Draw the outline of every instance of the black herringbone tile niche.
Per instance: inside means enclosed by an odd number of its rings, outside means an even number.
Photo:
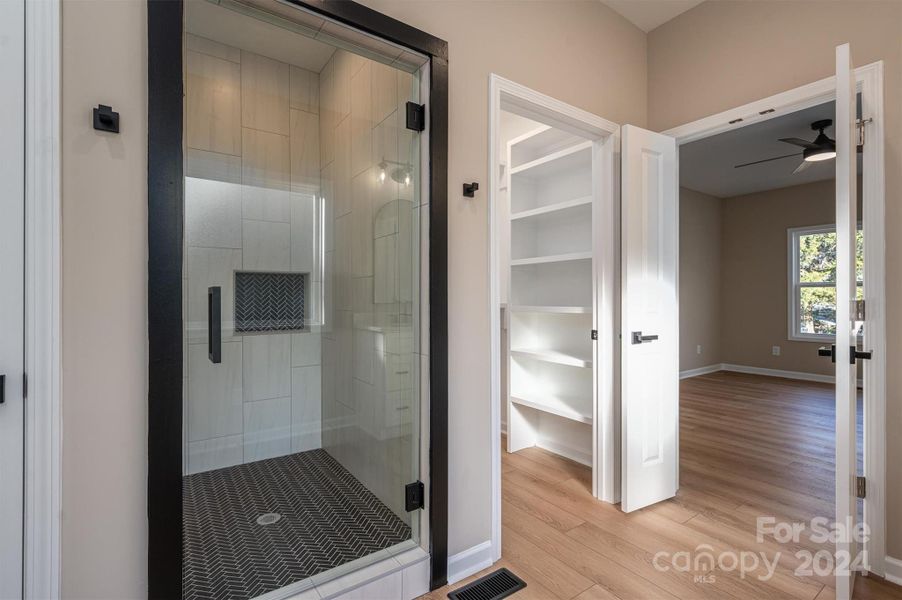
[[[305,452],[192,475],[184,477],[184,553],[183,591],[185,600],[238,600],[250,599],[410,539],[411,529],[323,449]],[[258,525],[257,518],[268,513],[277,513],[282,518],[269,525]]]
[[[294,330],[305,329],[305,293],[307,273],[235,272],[235,331],[240,332],[256,332]]]

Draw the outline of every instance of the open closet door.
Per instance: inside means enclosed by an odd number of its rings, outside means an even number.
[[[836,522],[841,524],[836,546],[836,600],[848,600],[852,596],[853,574],[852,568],[857,565],[858,546],[850,536],[852,529],[844,526],[857,524],[856,455],[857,430],[856,426],[857,374],[855,353],[857,345],[854,323],[853,304],[856,297],[856,242],[857,222],[856,179],[857,175],[856,86],[849,44],[836,47],[836,157],[835,162],[837,253],[836,296],[836,342],[835,355],[836,377],[836,466],[835,474],[836,496]]]
[[[622,179],[621,199],[622,213],[622,307],[621,311],[622,387],[621,403],[622,435],[621,507],[626,513],[675,496],[678,483],[678,262],[678,183],[676,163],[676,143],[673,138],[627,125],[622,128],[621,141]]]

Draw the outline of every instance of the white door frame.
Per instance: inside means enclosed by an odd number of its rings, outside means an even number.
[[[25,451],[24,580],[25,598],[35,600],[56,599],[60,597],[60,497],[61,467],[60,376],[60,222],[60,76],[61,6],[59,0],[26,1],[25,62],[26,79],[25,150],[26,154],[25,175],[25,288],[26,304],[25,327],[26,352],[25,363],[28,380],[25,419]],[[85,119],[90,118],[89,107],[85,107]]]
[[[880,576],[885,576],[885,463],[886,457],[885,432],[886,341],[885,305],[885,238],[884,211],[885,201],[883,75],[884,67],[882,60],[854,69],[857,87],[862,96],[862,116],[874,120],[866,126],[863,159],[862,223],[865,233],[865,278],[867,289],[867,345],[874,353],[872,360],[865,362],[864,375],[864,459],[867,494],[865,501],[864,521],[870,529],[870,537],[864,548],[867,554],[867,570]],[[835,75],[827,78],[667,130],[662,133],[675,137],[681,145],[827,102],[835,99]]]
[[[492,471],[492,522],[491,561],[501,558],[501,417],[500,296],[499,281],[504,268],[499,261],[496,206],[500,177],[500,114],[503,109],[582,136],[591,135],[602,141],[603,163],[609,165],[611,185],[602,186],[600,207],[613,232],[615,221],[618,217],[614,192],[619,165],[615,166],[615,153],[619,152],[619,125],[492,73],[489,77],[488,194],[490,351],[491,357],[491,417],[490,436]],[[615,378],[614,326],[616,315],[617,294],[615,271],[619,262],[618,242],[614,235],[605,235],[600,238],[605,247],[601,249],[601,267],[595,270],[603,276],[595,285],[596,318],[606,320],[596,326],[599,332],[597,372],[610,371]],[[619,444],[619,427],[613,427],[615,379],[604,385],[597,385],[598,395],[593,423],[593,453],[596,464],[600,465],[604,456],[611,456],[614,444]],[[619,492],[619,470],[616,477],[606,468],[604,481],[592,480],[596,495],[603,496]]]

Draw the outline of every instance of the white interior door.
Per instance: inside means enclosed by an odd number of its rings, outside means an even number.
[[[852,307],[856,296],[856,252],[857,208],[856,195],[857,187],[856,84],[849,44],[836,47],[836,155],[835,164],[837,241],[836,374],[836,521],[841,524],[856,524],[857,508],[855,478],[857,473],[856,436],[857,369],[851,356],[857,344]],[[852,578],[849,566],[854,566],[858,548],[849,535],[839,536],[836,551],[836,600],[847,600],[851,598]]]
[[[23,334],[24,317],[24,74],[24,0],[0,2],[0,97],[0,190],[0,301],[0,382],[3,396],[0,405],[0,599],[22,598],[24,401],[23,396],[24,348]]]
[[[678,187],[675,139],[628,125],[621,129],[622,291],[621,325],[622,371],[621,401],[622,437],[621,508],[629,512],[674,496],[678,485],[678,241]]]

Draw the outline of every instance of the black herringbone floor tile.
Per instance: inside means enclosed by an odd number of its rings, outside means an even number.
[[[190,475],[184,478],[184,546],[183,591],[185,600],[243,600],[252,598],[410,539],[411,529],[324,450],[314,450],[297,454]],[[257,518],[264,513],[278,513],[282,519],[271,525],[257,525]]]

